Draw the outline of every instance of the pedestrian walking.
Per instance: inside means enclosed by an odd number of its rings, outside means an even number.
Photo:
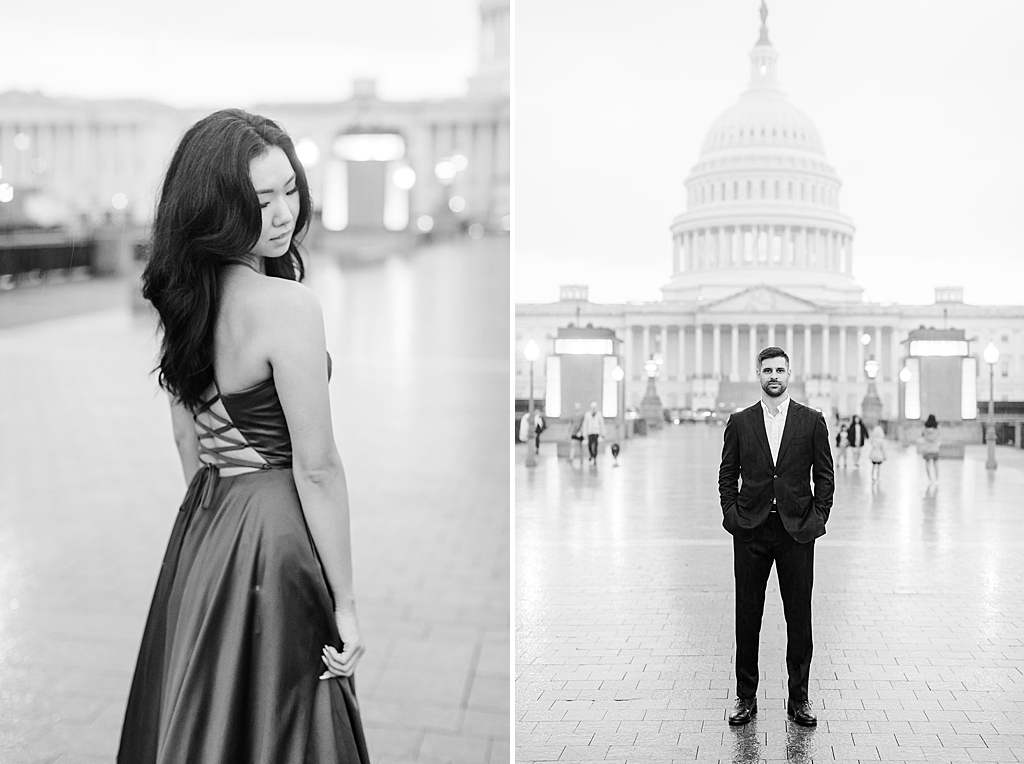
[[[598,410],[598,406],[596,402],[591,402],[590,407],[584,417],[582,431],[588,442],[589,462],[596,465],[599,439],[605,436],[605,427],[604,418]]]
[[[880,478],[880,472],[881,464],[886,460],[886,447],[884,430],[879,423],[870,431],[869,447],[869,458],[872,464],[872,481],[877,482]]]
[[[847,466],[847,452],[850,446],[849,431],[847,426],[844,422],[840,427],[836,437],[836,441],[838,457],[838,465],[840,465],[845,469]]]
[[[925,462],[926,470],[930,484],[938,482],[938,461],[940,450],[940,434],[938,422],[933,414],[929,414],[922,430],[922,439],[921,452]]]
[[[817,723],[808,695],[812,645],[811,604],[815,539],[823,534],[833,502],[834,472],[827,425],[823,413],[790,399],[786,389],[791,375],[789,357],[782,348],[772,346],[759,352],[757,374],[762,390],[760,402],[731,416],[725,428],[719,485],[724,528],[733,535],[736,629],[736,700],[728,724],[745,725],[757,714],[758,661],[759,641],[767,583],[772,566],[776,564],[787,627],[788,718],[800,726],[813,726]]]
[[[582,464],[583,455],[582,446],[584,438],[582,431],[584,416],[580,402],[574,403],[574,412],[569,425],[569,435],[571,442],[569,459],[571,463],[578,455]]]
[[[297,246],[313,213],[306,177],[290,137],[272,120],[231,108],[211,114],[187,129],[175,151],[163,182],[153,226],[152,254],[143,276],[143,293],[159,313],[162,335],[158,382],[170,395],[173,430],[188,489],[176,518],[157,582],[126,707],[117,760],[119,764],[258,761],[287,763],[369,762],[351,677],[365,649],[355,609],[348,497],[344,471],[334,440],[328,392],[330,369],[321,307],[314,293],[299,283],[305,270]]]
[[[851,421],[848,433],[849,440],[853,455],[854,467],[859,469],[860,463],[860,451],[869,438],[869,434],[859,415],[853,415]]]
[[[532,414],[532,430],[535,440],[535,452],[539,453],[540,439],[541,434],[545,431],[547,426],[544,418],[540,413],[539,409],[535,408]]]

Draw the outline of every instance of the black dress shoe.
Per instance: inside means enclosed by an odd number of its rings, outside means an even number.
[[[812,727],[817,725],[817,718],[810,712],[811,704],[809,700],[799,701],[788,700],[787,705],[787,714],[789,719],[800,726]]]
[[[756,698],[737,698],[733,710],[728,719],[728,723],[733,726],[737,726],[744,725],[750,722],[757,712],[757,703]]]

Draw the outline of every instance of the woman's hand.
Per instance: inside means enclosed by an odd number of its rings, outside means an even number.
[[[321,656],[327,670],[318,678],[327,679],[335,677],[348,677],[353,674],[356,666],[365,651],[355,611],[353,608],[335,610],[335,617],[343,648],[340,654],[333,646],[325,645]]]

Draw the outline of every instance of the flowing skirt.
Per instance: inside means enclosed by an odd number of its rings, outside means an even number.
[[[333,601],[301,509],[291,469],[278,469],[220,478],[215,467],[207,467],[196,474],[181,506],[159,575],[129,697],[117,761],[121,764],[312,764],[369,764],[353,683],[349,678],[318,679],[325,669],[320,657],[324,644],[343,649],[333,616]]]

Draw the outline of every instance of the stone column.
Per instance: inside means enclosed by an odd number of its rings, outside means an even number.
[[[641,365],[641,370],[651,355],[651,325],[647,325],[643,327],[643,355]]]
[[[806,268],[810,262],[809,249],[810,235],[808,227],[802,227],[801,238],[800,266]]]
[[[717,323],[713,327],[713,372],[716,379],[722,379],[721,349],[721,325]]]
[[[775,267],[773,259],[773,247],[774,225],[768,225],[766,232],[766,245],[767,259],[766,263],[768,267]]]
[[[845,382],[847,378],[847,327],[843,326],[839,326],[839,372],[839,381]]]
[[[899,341],[899,334],[896,325],[890,328],[890,340],[891,344],[890,349],[891,371],[889,377],[890,380],[895,381],[898,377],[901,366],[901,360],[903,353]]]
[[[792,324],[786,324],[786,352],[792,357],[794,353],[794,328]]]
[[[625,329],[623,347],[622,351],[623,357],[621,361],[625,375],[624,382],[625,383],[632,379],[632,375],[634,364],[633,356],[635,351],[634,326],[627,324]]]
[[[812,360],[811,350],[812,334],[812,325],[804,323],[804,379],[810,378],[812,372],[812,368],[811,364]]]
[[[685,234],[686,249],[688,256],[688,260],[689,270],[697,270],[698,266],[698,261],[696,257],[694,242],[694,232],[690,231]]]
[[[864,345],[861,338],[864,331],[862,327],[858,327],[856,331],[857,355],[857,368],[854,377],[856,381],[861,382],[865,380],[864,364],[865,360]]]
[[[748,378],[756,380],[756,370],[758,366],[758,362],[757,357],[761,348],[758,347],[757,340],[757,323],[751,323],[749,327],[749,341],[750,345],[749,352],[750,361],[748,369]]]
[[[768,335],[767,340],[768,346],[776,346],[776,342],[775,333],[776,328],[774,323],[768,323]]]
[[[852,276],[853,272],[853,237],[849,236],[847,240],[847,273]]]
[[[679,236],[677,235],[673,237],[673,274],[677,274],[681,271],[680,262],[680,256],[681,250]]]
[[[681,325],[679,326],[678,339],[679,369],[678,380],[684,380],[686,372],[685,361],[685,326]]]
[[[695,351],[694,374],[697,378],[703,376],[703,326],[699,319],[695,324]]]
[[[739,326],[733,322],[731,329],[731,358],[730,381],[739,381],[739,365],[738,361],[739,357],[738,349],[739,335]]]
[[[826,319],[822,328],[822,373],[823,377],[829,376],[831,372],[830,355],[830,327],[828,323],[828,319]]]

